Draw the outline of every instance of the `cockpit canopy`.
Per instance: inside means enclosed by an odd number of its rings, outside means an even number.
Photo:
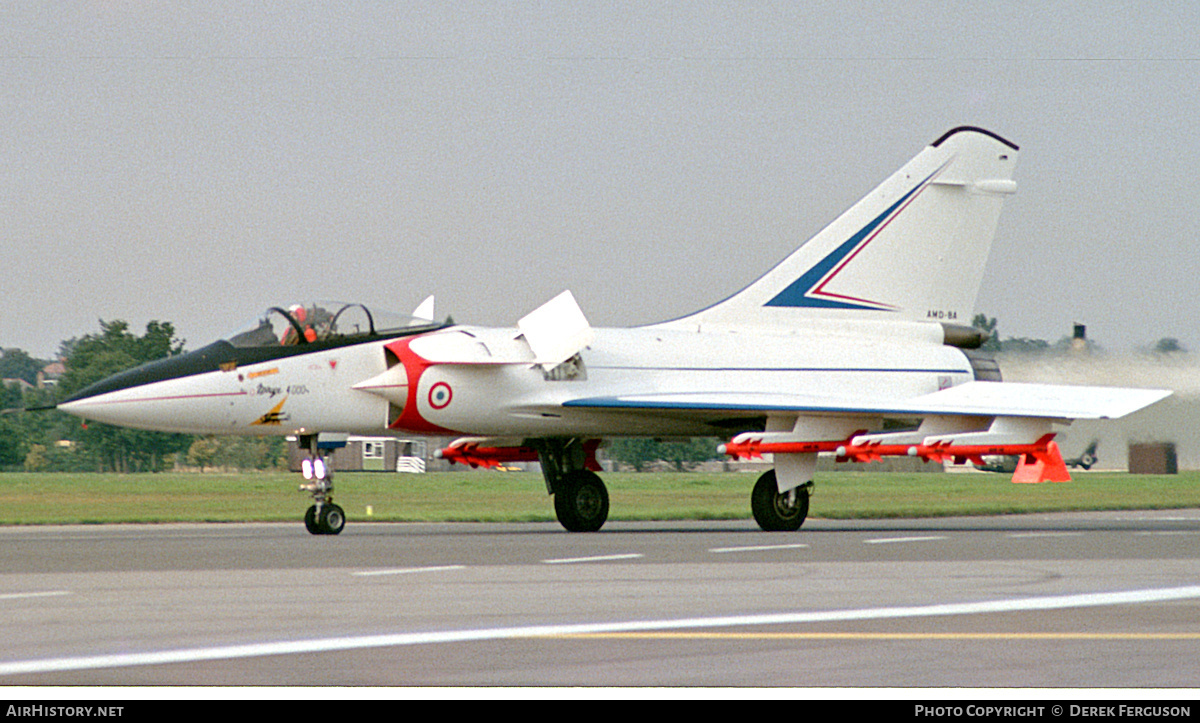
[[[347,343],[382,336],[390,336],[426,327],[441,326],[438,322],[389,311],[373,310],[362,304],[331,301],[312,302],[270,307],[253,322],[224,338],[235,348],[257,348],[277,346],[291,346],[322,342]]]

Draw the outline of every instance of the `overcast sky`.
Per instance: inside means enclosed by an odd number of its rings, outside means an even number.
[[[999,319],[1001,334],[1057,340],[1079,321],[1108,350],[1134,349],[1170,335],[1200,350],[1200,260],[1194,239],[1200,220],[1200,4],[1192,2],[388,2],[101,1],[29,2],[0,2],[0,248],[3,252],[0,345],[50,357],[63,339],[98,330],[98,320],[171,321],[192,349],[236,328],[267,306],[315,298],[357,300],[409,312],[430,292],[458,322],[507,325],[564,289],[572,289],[593,326],[640,325],[679,316],[743,288],[951,126],[981,125],[1021,145],[1017,195],[1006,203],[976,309]]]

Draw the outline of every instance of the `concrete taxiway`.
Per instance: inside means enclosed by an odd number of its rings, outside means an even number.
[[[609,523],[600,534],[569,534],[554,524],[351,524],[338,537],[310,537],[299,523],[0,528],[0,685],[256,685],[513,686],[1196,687],[1200,677],[1193,655],[1200,635],[1200,509],[886,521],[810,520],[799,533],[763,534],[750,521]]]

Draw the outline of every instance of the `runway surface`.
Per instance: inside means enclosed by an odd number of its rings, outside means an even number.
[[[1200,510],[884,521],[810,520],[799,533],[762,533],[750,521],[610,523],[600,534],[569,534],[554,524],[350,524],[340,537],[310,537],[300,523],[0,528],[0,685],[477,686],[1197,687],[1200,676],[1194,653],[1200,641]]]

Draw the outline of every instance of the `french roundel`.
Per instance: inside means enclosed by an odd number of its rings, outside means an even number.
[[[438,382],[431,387],[428,398],[429,404],[433,409],[440,410],[448,406],[452,399],[453,394],[450,386],[444,382]]]

